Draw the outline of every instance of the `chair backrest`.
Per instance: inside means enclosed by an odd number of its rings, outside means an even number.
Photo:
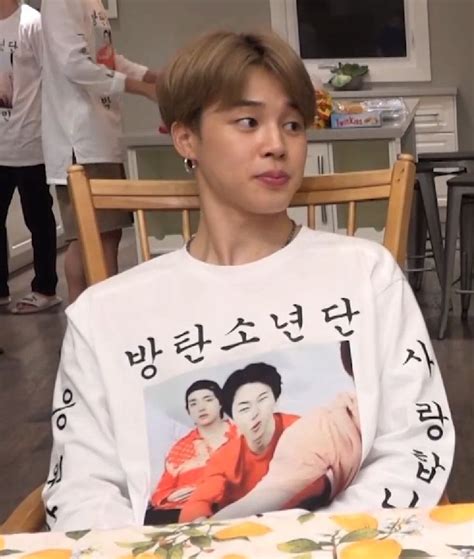
[[[95,213],[98,209],[111,209],[135,211],[139,233],[142,257],[146,261],[150,256],[144,210],[182,210],[182,231],[185,242],[190,239],[190,210],[199,210],[199,195],[194,181],[144,180],[120,180],[88,179],[82,166],[76,165],[69,168],[69,189],[76,213],[87,281],[91,285],[107,278],[107,270]],[[400,155],[398,160],[391,169],[305,177],[300,188],[291,202],[292,207],[307,206],[309,227],[316,228],[316,205],[349,203],[347,233],[352,236],[356,230],[356,208],[358,202],[387,199],[388,203],[384,234],[384,244],[401,266],[405,261],[408,229],[415,175],[415,162],[411,155]]]

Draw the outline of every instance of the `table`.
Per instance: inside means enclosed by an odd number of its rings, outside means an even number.
[[[29,559],[100,559],[129,558],[133,557],[171,559],[280,559],[419,559],[429,557],[440,559],[455,557],[467,559],[474,558],[474,503],[450,505],[428,509],[383,509],[362,513],[343,514],[309,513],[300,509],[254,516],[239,520],[150,527],[132,527],[115,530],[60,533],[23,534],[0,537],[0,556]]]

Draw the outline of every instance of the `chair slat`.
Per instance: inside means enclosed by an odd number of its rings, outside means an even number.
[[[182,229],[184,241],[187,243],[191,238],[190,212],[187,208],[182,211]]]
[[[347,229],[347,233],[350,237],[355,235],[356,227],[356,204],[354,201],[350,201],[348,205],[348,216]]]
[[[150,251],[149,240],[146,221],[145,214],[143,210],[137,210],[136,215],[137,219],[137,223],[139,234],[140,244],[141,250],[141,254],[143,261],[147,261],[151,259],[151,255]]]
[[[311,204],[307,206],[307,215],[308,227],[312,229],[316,229],[316,209],[315,205]]]

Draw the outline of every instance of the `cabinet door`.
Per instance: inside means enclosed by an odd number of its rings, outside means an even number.
[[[308,153],[304,172],[305,176],[314,176],[331,173],[329,147],[326,143],[317,143],[313,142],[308,144]],[[316,229],[330,231],[334,231],[333,211],[333,205],[325,205],[316,207]],[[307,225],[307,207],[289,208],[289,216],[298,223]]]
[[[456,132],[456,103],[454,97],[444,96],[437,97],[422,97],[417,108],[415,118],[415,126],[417,134],[433,132],[437,133],[450,132]]]
[[[457,141],[455,133],[437,133],[423,134],[417,133],[416,138],[416,143],[417,153],[444,152],[451,152],[457,150]]]

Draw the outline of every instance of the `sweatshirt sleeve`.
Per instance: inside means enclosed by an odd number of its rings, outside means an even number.
[[[115,64],[116,70],[130,78],[139,81],[143,81],[143,78],[148,70],[148,67],[143,65],[138,64],[129,60],[122,55],[115,52]]]
[[[362,463],[360,471],[350,486],[338,495],[327,509],[331,511],[350,510],[373,507],[398,508],[433,506],[439,502],[445,489],[453,461],[455,437],[453,424],[442,378],[424,320],[413,293],[399,267],[387,253],[382,260],[381,269],[376,275],[385,277],[385,287],[376,292],[375,309],[375,336],[373,352],[376,352],[380,374],[378,387],[373,387],[380,393],[376,422],[375,437]]]
[[[61,531],[77,530],[93,528],[106,529],[133,524],[134,519],[128,494],[125,474],[121,467],[109,412],[109,406],[105,388],[95,355],[91,333],[82,323],[87,324],[81,317],[87,317],[84,296],[68,311],[68,325],[61,353],[61,359],[54,393],[52,417],[53,446],[50,469],[43,494],[48,524],[52,530]]]
[[[90,91],[100,96],[110,96],[124,93],[126,74],[111,70],[104,66],[96,64],[93,60],[84,33],[84,19],[88,16],[84,11],[84,3],[76,0],[43,0],[42,7],[43,36],[47,55],[53,59],[58,72],[62,73],[72,82],[85,87]]]
[[[226,470],[235,470],[236,457],[234,447],[228,443],[213,454],[206,467],[200,481],[188,500],[183,506],[179,519],[180,522],[190,522],[203,517],[210,517],[213,513],[215,507],[220,505],[225,498],[227,482]]]
[[[176,489],[177,485],[177,476],[173,476],[165,467],[165,469],[161,477],[151,498],[151,502],[154,507],[158,507],[162,506],[167,503],[167,500],[170,494]]]

